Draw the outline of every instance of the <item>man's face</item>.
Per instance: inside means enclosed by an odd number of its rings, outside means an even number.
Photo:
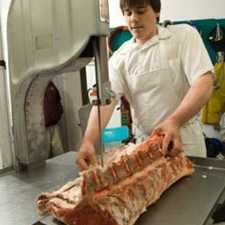
[[[157,21],[157,17],[159,17],[159,13],[154,12],[154,11],[151,6],[139,6],[132,9],[126,8],[123,11],[124,16],[126,20],[128,27],[130,31],[136,40],[137,44],[143,44],[148,40],[152,38],[153,36],[157,34],[157,25],[156,27]]]

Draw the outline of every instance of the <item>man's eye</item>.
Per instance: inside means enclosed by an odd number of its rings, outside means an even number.
[[[131,11],[124,11],[124,13],[126,16],[130,16],[131,15]]]
[[[139,14],[144,14],[145,12],[145,10],[143,9],[139,10],[137,10],[136,13]]]

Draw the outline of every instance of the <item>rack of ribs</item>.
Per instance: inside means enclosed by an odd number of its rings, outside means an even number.
[[[173,157],[162,151],[162,136],[156,135],[139,144],[108,152],[105,156],[105,165],[103,168],[99,166],[89,168],[88,170],[81,172],[79,177],[65,185],[57,191],[50,193],[44,193],[39,196],[37,202],[37,206],[41,214],[50,213],[57,219],[67,225],[133,225],[139,217],[146,209],[150,205],[156,202],[160,197],[164,191],[181,178],[185,176],[191,175],[194,171],[192,163],[183,152]]]

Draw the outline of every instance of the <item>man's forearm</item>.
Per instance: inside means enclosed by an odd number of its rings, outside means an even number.
[[[88,121],[88,123],[83,140],[83,142],[90,142],[93,144],[99,139],[99,135],[98,118],[98,110],[97,106],[93,106],[90,113]],[[102,129],[105,128],[111,117],[116,104],[116,103],[115,99],[112,99],[112,101],[110,105],[101,106],[101,123]]]
[[[208,72],[208,73],[204,75],[194,82],[193,84],[180,105],[176,110],[169,118],[170,119],[174,120],[179,125],[177,126],[181,126],[199,112],[200,110],[203,106],[208,100],[212,93],[213,89],[213,76],[211,72]]]

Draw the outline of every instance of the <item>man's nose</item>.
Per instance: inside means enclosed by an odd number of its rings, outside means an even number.
[[[133,22],[138,20],[138,14],[134,12],[132,12],[130,16],[130,21],[132,21]]]

